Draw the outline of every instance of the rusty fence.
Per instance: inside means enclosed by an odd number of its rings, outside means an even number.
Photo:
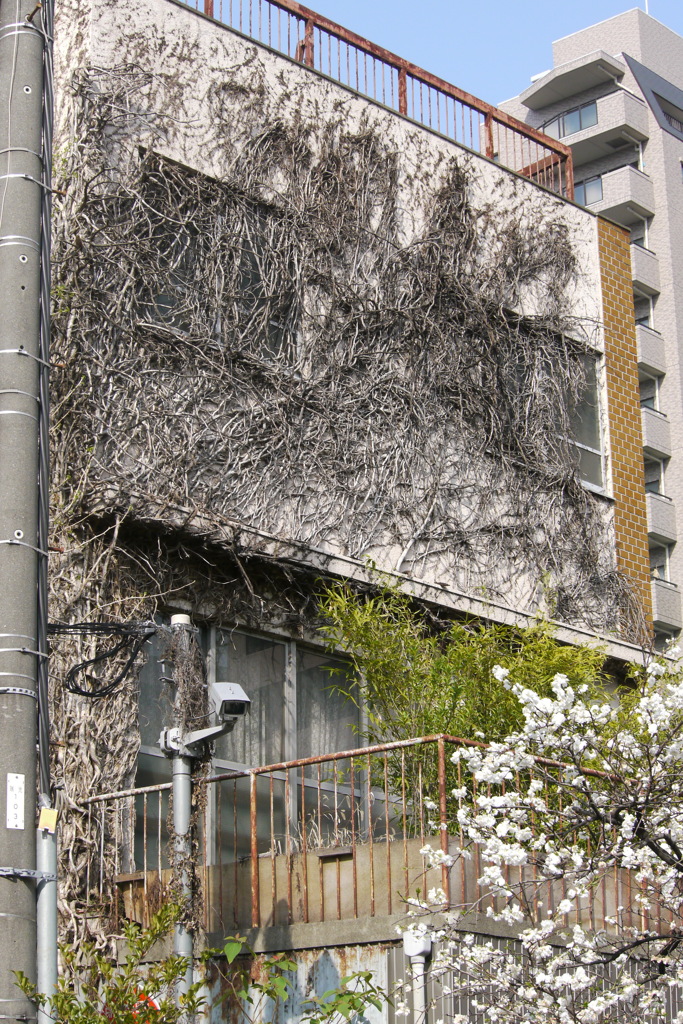
[[[494,906],[491,896],[477,883],[484,870],[476,845],[470,858],[458,857],[463,842],[456,825],[459,802],[451,790],[464,784],[460,768],[449,757],[455,746],[472,743],[441,734],[246,770],[226,772],[195,782],[195,868],[206,932],[225,934],[250,927],[268,927],[405,914],[407,900],[442,888],[445,906]],[[169,829],[171,783],[93,797],[88,803],[90,834],[97,837],[88,861],[86,887],[92,907],[145,922],[168,890],[173,875],[168,854],[173,839]],[[628,871],[615,870],[605,876],[575,921],[591,928],[605,928],[618,913],[626,926],[659,927],[663,923],[644,910],[639,886]],[[564,882],[544,880],[533,864],[508,869],[510,883],[533,889],[542,907],[551,908],[566,896]],[[430,867],[421,850],[428,843],[453,859],[454,866]],[[469,777],[464,782],[476,799],[477,784]]]
[[[570,149],[511,116],[292,0],[184,0],[189,6],[257,41],[315,70],[408,118],[502,164],[559,194],[573,198],[573,175]]]

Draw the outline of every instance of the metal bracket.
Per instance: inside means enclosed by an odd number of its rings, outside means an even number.
[[[24,695],[31,697],[36,700],[38,700],[38,693],[26,688],[16,687],[0,687],[0,694],[4,693]]]
[[[57,874],[36,870],[2,866],[0,869],[0,877],[21,878],[27,878],[39,881],[57,881]]]

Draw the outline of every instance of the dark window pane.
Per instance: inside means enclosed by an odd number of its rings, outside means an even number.
[[[595,363],[593,357],[586,357],[585,366],[585,387],[572,417],[572,436],[578,443],[599,451],[601,446],[600,440],[599,405],[598,399]]]
[[[560,125],[559,118],[555,118],[555,119],[547,124],[543,130],[546,134],[555,139],[560,139]]]
[[[579,447],[579,462],[581,479],[585,482],[601,487],[603,483],[602,464],[602,460],[601,455]]]
[[[580,111],[581,115],[581,128],[584,129],[597,125],[598,121],[597,110],[597,106],[596,101],[583,106]]]
[[[585,194],[585,184],[582,182],[575,185],[575,201],[581,205],[585,205],[586,201]]]
[[[585,182],[585,205],[590,205],[602,201],[603,195],[602,178],[595,178]]]
[[[581,117],[579,109],[568,112],[564,115],[563,136],[569,135],[578,132],[581,128]]]
[[[140,670],[139,679],[139,717],[140,739],[143,746],[158,748],[161,729],[172,724],[172,708],[170,686],[162,680],[165,667],[161,659],[161,644],[156,634],[145,646],[144,650],[149,652],[145,663]]]
[[[249,712],[237,723],[233,732],[216,742],[216,758],[248,766],[261,766],[278,762],[284,759],[286,645],[281,642],[252,636],[236,631],[218,633],[216,647],[216,680],[220,682],[235,682],[242,686],[252,701]]]
[[[354,702],[339,691],[337,687],[348,689],[354,683],[346,664],[339,660],[300,649],[297,658],[297,757],[305,757],[351,749],[362,746],[362,741],[357,732],[359,721],[359,711]]]

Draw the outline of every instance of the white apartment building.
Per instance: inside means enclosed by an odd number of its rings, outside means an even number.
[[[534,75],[529,86],[520,95],[500,105],[503,109],[570,146],[574,157],[575,201],[630,229],[635,320],[638,344],[643,438],[644,482],[647,498],[655,631],[660,644],[683,626],[679,588],[683,583],[683,544],[678,544],[677,521],[683,522],[683,387],[681,364],[683,349],[683,38],[637,8],[553,42],[553,69]]]

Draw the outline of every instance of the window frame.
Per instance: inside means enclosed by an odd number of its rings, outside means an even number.
[[[598,174],[574,183],[574,201],[585,207],[593,205],[602,201],[604,196],[602,184],[603,174]],[[594,199],[586,203],[586,186],[591,184],[596,181],[600,181],[600,194],[599,198]]]
[[[571,445],[575,447],[580,455],[582,451],[598,456],[600,460],[601,474],[601,483],[597,484],[582,475],[580,460],[578,469],[582,486],[594,493],[604,495],[608,493],[607,469],[605,445],[605,432],[603,420],[603,372],[604,356],[600,351],[587,349],[585,353],[585,358],[592,361],[594,372],[594,389],[599,449],[578,440],[571,433],[568,439]],[[574,414],[578,413],[581,403],[578,403]]]
[[[211,623],[200,627],[200,645],[204,652],[208,684],[216,683],[216,658],[218,634],[234,632],[255,638],[281,644],[285,646],[285,676],[284,685],[285,719],[283,760],[293,760],[310,755],[297,752],[297,654],[300,649],[342,662],[346,661],[343,653],[331,654],[321,645],[311,641],[295,639],[288,634],[271,631],[260,631]],[[252,766],[218,757],[214,754],[212,758],[212,771],[248,770]],[[363,746],[362,736],[367,726],[367,720],[362,704],[359,699],[358,728],[358,748]],[[168,760],[157,745],[151,746],[141,741],[139,749],[142,754]],[[160,732],[163,723],[159,722]],[[248,724],[248,715],[244,718]],[[161,667],[165,662],[159,661]]]
[[[597,99],[586,102],[570,108],[556,115],[541,126],[541,131],[553,138],[559,140],[596,126],[599,124],[599,117]],[[565,118],[578,112],[580,125],[578,129],[566,130]],[[583,112],[591,107],[595,107],[595,120],[589,124],[583,125]],[[557,123],[557,135],[554,135],[549,129]]]

